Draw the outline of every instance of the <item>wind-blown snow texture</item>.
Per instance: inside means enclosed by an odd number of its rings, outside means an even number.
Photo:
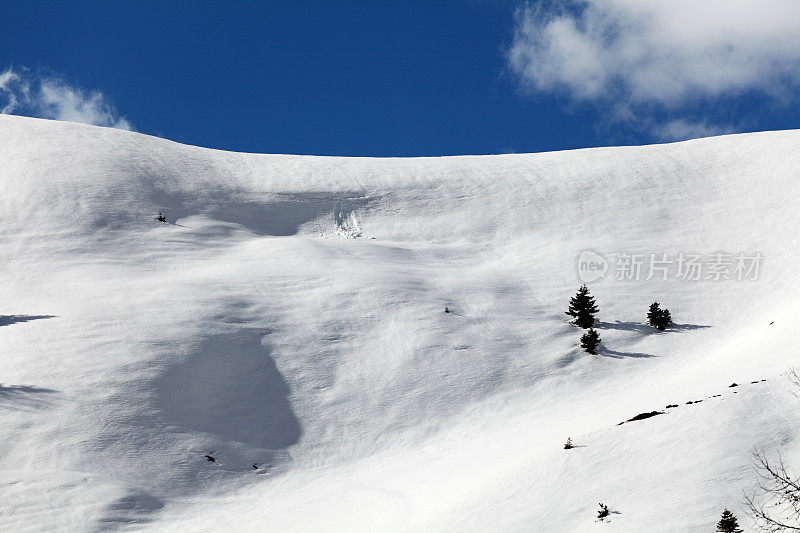
[[[797,404],[781,374],[797,359],[800,133],[792,131],[737,135],[658,146],[596,149],[543,154],[405,159],[348,158],[237,154],[198,148],[120,130],[0,115],[0,531],[147,529],[163,531],[710,531],[726,506],[746,525],[741,493],[754,485],[749,453],[755,445],[782,452],[799,469]],[[752,282],[604,281],[590,285],[598,303],[605,354],[593,357],[578,349],[579,332],[562,313],[578,286],[575,259],[582,249],[621,252],[762,252],[762,277]],[[640,325],[651,301],[658,299],[682,326],[660,334]],[[661,410],[678,403],[664,415],[617,426],[640,412]],[[601,500],[614,511],[608,524],[594,521]],[[567,435],[579,447],[562,450]],[[171,224],[154,221],[160,210]]]

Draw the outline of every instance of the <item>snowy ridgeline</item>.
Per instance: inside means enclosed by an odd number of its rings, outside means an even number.
[[[783,374],[799,360],[794,335],[800,286],[797,282],[800,174],[800,133],[792,131],[737,135],[666,145],[523,155],[402,159],[347,158],[238,154],[191,147],[124,131],[0,115],[0,439],[0,531],[82,531],[127,528],[167,531],[713,531],[726,507],[750,530],[743,494],[756,486],[750,451],[758,446],[800,469],[798,405]],[[756,279],[693,279],[669,269],[651,276],[649,260],[698,255],[704,267],[717,254],[763,258]],[[581,282],[577,264],[582,251],[601,264],[588,285],[599,309],[594,327],[602,341],[594,356],[580,348],[581,330],[563,314]],[[673,323],[662,332],[646,324],[648,308],[655,300],[671,311]],[[641,273],[619,269],[633,257],[641,261]],[[609,509],[599,521],[598,501]],[[575,448],[563,450],[568,435]]]

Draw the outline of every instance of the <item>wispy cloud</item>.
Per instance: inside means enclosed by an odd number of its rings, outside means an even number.
[[[683,119],[670,120],[665,124],[657,124],[652,127],[652,131],[657,138],[661,140],[673,141],[720,135],[732,133],[736,130],[733,127],[708,123],[704,121],[691,121]]]
[[[507,54],[509,66],[525,87],[535,92],[561,95],[581,103],[591,102],[609,108],[613,117],[640,116],[648,109],[656,113],[680,114],[690,107],[720,98],[757,94],[764,100],[786,102],[795,100],[800,80],[800,4],[795,0],[669,0],[565,0],[524,6],[518,10],[514,38]],[[661,129],[683,134],[711,132],[719,128],[706,122],[707,130],[687,127],[693,121],[687,116]]]
[[[120,116],[106,96],[99,91],[87,91],[69,84],[57,77],[31,73],[29,69],[8,67],[4,72],[0,72],[0,114],[15,114],[75,122],[132,130],[133,126],[124,116]]]
[[[16,72],[10,68],[0,74],[0,97],[5,98],[0,109],[0,113],[5,114],[11,113],[21,105],[20,99],[22,102],[29,100],[29,84],[25,83]]]

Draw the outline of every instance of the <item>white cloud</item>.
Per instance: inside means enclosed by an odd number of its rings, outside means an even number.
[[[682,119],[675,119],[663,125],[658,125],[653,128],[654,133],[660,140],[675,141],[720,135],[733,132],[734,128],[715,125],[702,121],[695,122]]]
[[[5,102],[0,109],[0,114],[5,114],[12,113],[20,104],[20,99],[25,102],[29,96],[29,87],[16,72],[10,68],[0,74],[0,97],[5,98]]]
[[[518,11],[514,38],[507,55],[509,66],[525,86],[535,91],[563,95],[575,101],[602,103],[614,107],[614,116],[625,116],[627,109],[648,107],[677,112],[689,104],[756,91],[771,99],[789,101],[795,97],[800,79],[800,0],[566,0],[543,8],[529,5]]]
[[[70,121],[129,130],[134,129],[125,117],[120,116],[104,95],[98,91],[88,92],[80,88],[72,86],[57,78],[30,74],[27,69],[14,69],[10,67],[0,74],[0,114],[18,114],[58,120]]]
[[[97,91],[86,93],[78,89],[50,80],[45,80],[39,86],[39,106],[47,116],[59,120],[71,121],[130,130],[132,125],[123,117],[118,117],[112,106],[108,103],[103,94]]]

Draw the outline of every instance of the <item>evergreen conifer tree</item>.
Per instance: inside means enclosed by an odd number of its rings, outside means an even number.
[[[661,319],[661,323],[658,329],[662,330],[662,331],[666,329],[671,323],[672,322],[671,317],[670,311],[668,309],[664,309],[662,313]]]
[[[650,305],[649,310],[647,314],[648,324],[662,331],[668,327],[671,322],[671,315],[668,309],[661,309],[659,302],[655,302]]]
[[[584,283],[580,288],[576,295],[570,299],[569,308],[566,314],[573,317],[573,323],[584,329],[592,327],[595,321],[594,315],[599,312],[594,299],[590,294],[586,285]]]
[[[657,327],[658,320],[661,314],[660,306],[658,302],[653,302],[650,306],[649,310],[647,314],[648,324],[653,327]]]
[[[581,340],[581,346],[584,350],[593,355],[597,354],[597,348],[601,340],[597,331],[591,328],[586,333],[582,335]]]
[[[574,446],[570,437],[569,436],[564,446],[564,449],[572,449]]]
[[[725,509],[722,514],[719,522],[718,522],[716,531],[726,533],[742,533],[743,530],[740,528],[736,518],[728,509]]]

